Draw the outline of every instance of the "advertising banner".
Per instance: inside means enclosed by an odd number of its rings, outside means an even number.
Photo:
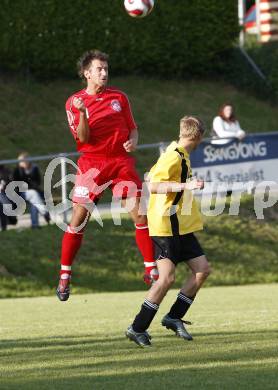
[[[226,183],[230,185],[236,182],[244,183],[251,182],[274,181],[278,184],[278,133],[250,134],[242,142],[234,139],[229,141],[223,145],[216,144],[214,140],[206,140],[199,146],[197,150],[191,153],[190,157],[193,171],[193,175],[208,182]]]

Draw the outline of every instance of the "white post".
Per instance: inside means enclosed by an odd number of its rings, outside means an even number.
[[[238,0],[238,12],[239,24],[241,29],[239,37],[239,43],[240,47],[242,47],[244,46],[245,38],[244,26],[245,8],[245,0]]]
[[[67,191],[66,172],[66,161],[65,157],[61,156],[60,160],[61,164],[61,184],[62,200],[62,204],[65,205],[66,205],[67,201]],[[63,213],[63,221],[64,223],[68,223],[67,218],[67,211],[66,209]]]
[[[165,152],[166,148],[165,143],[161,142],[160,141],[159,148],[159,155],[160,155]]]

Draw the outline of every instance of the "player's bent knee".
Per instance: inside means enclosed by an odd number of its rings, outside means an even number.
[[[208,278],[211,273],[210,270],[208,270],[202,273],[202,278],[205,280]]]
[[[211,273],[211,267],[208,265],[206,268],[201,270],[198,274],[199,279],[203,280],[203,281],[207,279]]]
[[[163,287],[170,288],[173,284],[175,281],[175,276],[173,275],[170,275],[166,276],[160,276],[157,282],[155,283],[158,283],[162,285]]]
[[[211,264],[208,264],[204,272],[207,278],[212,272],[212,269],[210,265]]]
[[[73,212],[71,220],[70,226],[74,227],[78,227],[85,223],[85,221],[87,221],[89,219],[90,215],[89,211],[83,206],[78,204],[75,204],[73,208]]]

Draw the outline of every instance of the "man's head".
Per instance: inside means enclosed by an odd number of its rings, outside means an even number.
[[[179,138],[181,142],[185,142],[187,143],[189,142],[193,145],[192,150],[194,150],[198,146],[202,139],[205,132],[205,128],[203,122],[199,119],[195,117],[191,116],[184,116],[180,121],[180,131]]]
[[[103,87],[106,86],[108,79],[108,55],[98,50],[91,50],[86,52],[82,55],[78,61],[77,65],[78,69],[78,73],[82,80],[87,82],[87,84],[92,84],[99,87]]]
[[[23,152],[21,153],[20,153],[18,157],[19,165],[22,168],[27,169],[31,166],[31,162],[26,160],[29,156],[30,157],[28,153],[27,152]]]

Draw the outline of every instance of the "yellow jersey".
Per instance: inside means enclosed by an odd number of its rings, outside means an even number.
[[[150,194],[147,214],[150,236],[174,236],[188,234],[203,229],[202,219],[197,205],[193,195],[192,191],[188,190],[164,194]],[[183,183],[192,176],[189,155],[187,151],[176,142],[172,142],[160,157],[155,165],[151,169],[149,175],[150,182],[156,183],[163,182],[174,182]]]

